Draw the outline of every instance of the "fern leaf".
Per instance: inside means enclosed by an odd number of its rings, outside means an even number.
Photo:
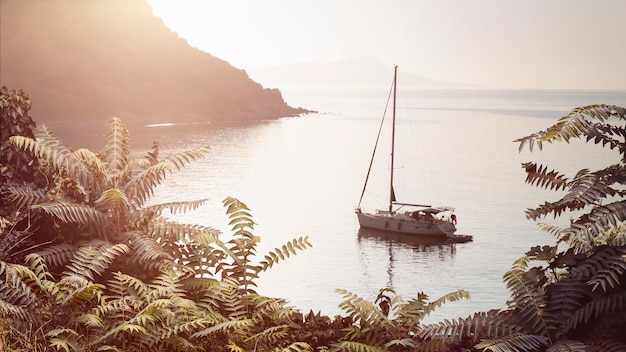
[[[565,189],[569,181],[565,176],[553,170],[548,171],[547,167],[534,163],[529,162],[521,164],[527,175],[525,182],[528,184],[551,190],[556,190]]]
[[[72,245],[65,243],[61,243],[48,246],[44,249],[36,253],[44,260],[44,261],[52,266],[63,266],[71,260],[78,248]]]
[[[77,157],[71,149],[55,137],[53,133],[44,126],[33,130],[37,140],[28,137],[18,136],[13,136],[9,138],[11,142],[19,148],[25,150],[32,152],[38,159],[47,163],[55,170],[66,170],[71,175],[72,179],[78,180],[83,185],[90,185],[91,181],[90,174],[83,163]]]
[[[139,260],[148,263],[163,260],[172,260],[174,259],[170,254],[166,252],[163,246],[154,239],[143,235],[138,232],[126,232],[121,235],[121,237],[128,240],[132,245]]]
[[[153,194],[155,189],[166,177],[167,172],[171,170],[171,165],[166,162],[159,162],[159,163],[151,166],[133,176],[122,188],[129,198],[130,201],[137,207],[141,207]]]
[[[110,297],[117,299],[122,299],[126,297],[131,297],[144,298],[147,293],[149,288],[145,283],[138,279],[129,275],[118,272],[113,273],[113,278],[108,281],[107,287],[113,295]]]
[[[512,352],[535,351],[542,347],[547,346],[549,342],[547,337],[540,335],[530,335],[518,333],[494,339],[484,340],[480,343],[473,347],[484,351],[501,352]]]
[[[607,316],[612,313],[624,311],[626,308],[626,292],[621,292],[615,295],[605,296],[594,299],[576,311],[572,315],[565,323],[565,331],[571,329],[575,329],[581,325],[585,325],[592,320],[603,316]]]
[[[59,203],[48,203],[36,205],[31,208],[35,209],[39,209],[48,214],[53,216],[66,223],[75,223],[91,227],[92,231],[102,237],[106,237],[107,230],[110,230],[111,228],[108,218],[104,214],[89,206],[85,205],[57,202]]]
[[[5,291],[0,297],[0,316],[7,318],[12,318],[16,319],[16,322],[23,323],[29,322],[31,323],[37,321],[36,315],[34,314],[32,310],[27,307],[20,305],[11,303],[6,301],[2,298],[6,293]],[[0,288],[4,291],[4,287],[0,284]]]
[[[94,240],[82,245],[75,254],[70,263],[66,268],[65,275],[75,275],[94,280],[94,274],[100,275],[108,268],[110,264],[115,258],[123,253],[128,253],[129,249],[127,245],[121,243],[113,245],[107,242]]]
[[[468,291],[464,290],[458,290],[447,294],[434,301],[427,304],[424,308],[424,315],[428,315],[444,304],[446,302],[450,302],[457,301],[463,299],[470,299],[470,295]]]
[[[270,268],[276,263],[280,261],[290,257],[291,254],[295,255],[297,254],[296,250],[303,250],[307,248],[307,247],[311,248],[312,246],[308,240],[308,236],[303,237],[305,238],[301,237],[293,240],[282,246],[282,249],[277,248],[272,252],[271,250],[268,255],[265,255],[265,260],[260,262],[261,266],[262,266],[261,270],[265,271]]]
[[[580,252],[587,252],[593,247],[602,244],[604,236],[603,235],[607,228],[617,226],[626,220],[626,201],[619,201],[594,208],[589,214],[582,216],[569,227],[562,230],[558,235],[559,240],[564,241],[573,246]]]
[[[255,224],[252,220],[252,215],[249,213],[250,209],[242,202],[235,198],[228,197],[223,200],[223,206],[227,208],[226,213],[231,220],[229,224],[233,225],[232,230],[235,235],[239,235],[243,236],[246,235],[246,229],[253,229]]]
[[[589,297],[590,291],[589,287],[583,282],[576,280],[570,280],[566,278],[564,278],[549,285],[547,289],[549,308],[552,314],[555,318],[555,322],[562,327],[563,332],[568,330],[567,326],[569,319],[575,316],[575,312],[585,305]]]
[[[386,352],[385,348],[378,346],[374,346],[367,344],[358,342],[350,341],[341,341],[337,347],[342,351],[366,352]]]
[[[380,308],[371,302],[362,298],[357,295],[342,289],[336,289],[335,291],[343,295],[344,299],[338,306],[348,314],[354,321],[359,321],[361,328],[372,327],[376,327],[384,329],[394,329],[393,325],[383,313]]]
[[[135,216],[137,218],[143,218],[147,215],[154,216],[160,216],[163,211],[167,210],[171,215],[182,214],[195,210],[199,207],[206,203],[207,199],[198,199],[200,200],[175,202],[163,203],[147,206],[139,210]]]
[[[71,281],[69,289],[64,295],[57,295],[57,303],[61,306],[75,305],[80,306],[88,302],[99,298],[105,286],[103,285],[90,282],[81,277],[66,276],[58,283],[63,286],[66,282]],[[78,281],[80,286],[76,287],[70,287]]]
[[[512,301],[508,303],[510,307],[519,311],[520,324],[527,327],[531,332],[547,335],[550,324],[553,320],[550,315],[546,310],[546,303],[543,288],[525,274],[528,263],[528,257],[524,256],[516,261],[511,270],[506,273],[503,278],[506,285],[512,292]]]
[[[97,210],[104,211],[112,209],[119,209],[122,211],[127,211],[130,206],[129,201],[124,191],[114,188],[106,189],[97,200],[95,200],[94,204]]]
[[[204,337],[209,336],[216,333],[223,333],[227,334],[233,331],[241,331],[251,326],[252,326],[252,321],[248,319],[241,320],[230,320],[220,323],[199,331],[191,335],[194,338],[200,338]]]
[[[591,105],[574,109],[567,115],[559,119],[556,124],[547,129],[519,139],[514,140],[514,142],[520,142],[520,152],[527,143],[532,150],[532,145],[535,143],[559,141],[568,141],[572,138],[579,138],[582,136],[590,136],[597,139],[599,135],[605,135],[597,132],[602,129],[595,128],[599,125],[594,123],[590,119],[595,119],[601,122],[605,121],[611,117],[616,117],[619,119],[625,119],[625,109],[612,105]]]
[[[46,287],[39,278],[37,274],[28,267],[16,264],[9,264],[4,267],[5,282],[0,282],[0,297],[10,303],[26,307],[30,307],[39,305],[40,293],[45,292]]]
[[[311,352],[313,351],[313,347],[307,343],[303,342],[294,342],[289,345],[289,346],[285,347],[280,351],[285,352]]]
[[[42,203],[49,200],[44,190],[42,189],[35,189],[31,186],[18,186],[16,187],[11,187],[8,191],[7,200],[13,204],[13,206],[19,210],[26,209],[34,205]]]
[[[120,118],[114,117],[109,121],[109,127],[105,135],[105,144],[104,148],[101,152],[104,160],[108,165],[109,170],[109,174],[113,175],[124,169],[127,163],[127,158],[130,149],[129,147],[130,135],[128,130]]]
[[[284,340],[287,337],[288,325],[283,324],[283,325],[272,326],[265,329],[245,339],[246,343],[251,341],[255,342],[259,341],[265,343],[269,342],[271,344],[275,344],[276,342]]]
[[[182,224],[171,221],[152,221],[149,225],[147,232],[149,236],[155,239],[173,243],[176,242],[184,242],[191,241],[206,246],[220,241],[218,238],[221,233],[220,231],[210,227],[200,225]]]
[[[44,259],[42,256],[36,253],[29,253],[25,258],[26,262],[34,272],[39,281],[48,280],[52,280],[53,276],[48,270],[48,268]]]
[[[186,165],[194,161],[202,159],[207,155],[211,148],[207,145],[206,146],[202,146],[189,151],[182,152],[175,155],[167,159],[166,162],[170,163],[175,169],[180,170]]]
[[[587,344],[587,348],[586,352],[621,352],[626,351],[626,344],[622,342],[611,339],[602,338],[597,340],[588,342]]]
[[[549,347],[545,352],[587,352],[587,346],[583,342],[571,340],[561,340]]]

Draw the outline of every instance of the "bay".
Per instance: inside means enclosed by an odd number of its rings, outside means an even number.
[[[291,257],[260,274],[257,291],[263,295],[283,298],[306,313],[310,310],[331,316],[344,313],[337,307],[342,298],[334,289],[341,288],[373,301],[381,288],[390,286],[407,301],[423,291],[433,300],[458,289],[469,290],[472,299],[447,303],[426,321],[464,317],[475,312],[505,307],[510,295],[501,279],[504,274],[531,246],[553,244],[554,238],[525,217],[524,210],[558,198],[560,194],[535,188],[524,183],[523,161],[538,161],[572,176],[578,169],[603,167],[618,161],[618,154],[600,146],[578,142],[545,145],[542,151],[519,151],[515,139],[547,128],[575,107],[600,103],[626,105],[626,91],[563,91],[467,89],[463,90],[406,89],[398,94],[409,103],[403,108],[411,115],[398,121],[404,142],[398,150],[401,155],[396,189],[405,190],[398,200],[454,206],[458,217],[458,233],[474,235],[473,242],[458,244],[434,243],[360,231],[354,212],[359,200],[381,117],[387,100],[387,90],[376,88],[291,88],[281,89],[288,104],[320,111],[313,114],[276,120],[242,124],[182,124],[148,125],[133,133],[134,149],[145,152],[151,139],[160,140],[162,156],[208,144],[212,148],[208,157],[173,175],[156,190],[153,203],[209,198],[208,202],[195,212],[177,216],[174,220],[209,226],[222,230],[222,240],[227,241],[231,235],[222,201],[225,197],[235,197],[247,204],[257,224],[253,232],[261,237],[257,259],[297,237],[307,236],[314,246]],[[371,209],[385,202],[387,164],[382,163],[379,174],[373,174],[370,183],[374,185],[360,206]],[[569,216],[544,221],[563,227],[569,222]]]

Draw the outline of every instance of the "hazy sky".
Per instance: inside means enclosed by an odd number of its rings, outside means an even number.
[[[547,88],[626,89],[626,0],[531,0],[517,1],[495,0],[328,0],[306,1],[284,0],[176,0],[147,0],[153,5],[154,13],[189,43],[242,69],[250,69],[292,63],[328,62],[361,56],[374,56],[389,65],[398,64],[404,70],[439,80],[469,83],[506,88]]]

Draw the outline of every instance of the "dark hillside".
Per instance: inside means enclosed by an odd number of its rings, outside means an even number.
[[[246,72],[233,67],[227,62],[194,48],[163,24],[161,19],[153,16],[151,6],[143,0],[100,0],[96,1],[74,0],[0,0],[0,84],[12,89],[23,89],[28,92],[33,103],[31,114],[38,122],[55,121],[105,121],[116,115],[129,123],[138,122],[252,120],[269,119],[294,115],[304,111],[287,106],[278,89],[266,89],[250,79]]]

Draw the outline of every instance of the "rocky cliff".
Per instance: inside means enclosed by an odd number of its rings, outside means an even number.
[[[306,110],[288,106],[277,89],[266,89],[250,79],[245,71],[237,69],[227,62],[192,47],[164,24],[161,19],[153,16],[151,6],[143,0],[0,0],[0,84],[12,89],[23,89],[28,92],[33,103],[31,114],[37,121],[106,121],[112,116],[118,116],[129,122],[150,122],[252,120],[269,119],[300,114]]]

